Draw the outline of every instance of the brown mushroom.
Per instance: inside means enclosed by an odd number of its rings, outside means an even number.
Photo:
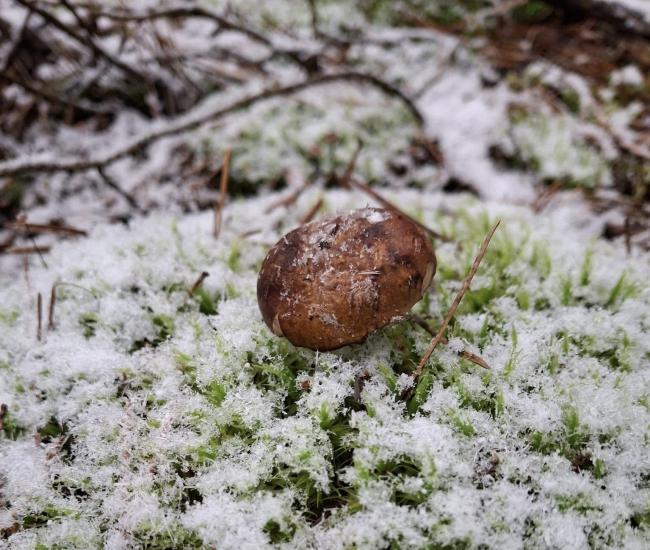
[[[285,235],[267,254],[258,277],[257,292],[259,306],[264,320],[275,335],[287,337],[294,345],[324,351],[364,341],[369,334],[408,312],[428,288],[436,269],[436,260],[433,248],[424,232],[413,222],[390,210],[371,208],[363,208],[349,213],[303,225]]]

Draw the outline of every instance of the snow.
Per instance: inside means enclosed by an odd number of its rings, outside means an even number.
[[[466,243],[461,253],[453,242],[437,246],[439,266],[462,273],[482,238],[480,221],[487,212],[504,220],[493,246],[502,253],[515,247],[504,277],[525,280],[530,306],[522,309],[508,284],[481,312],[459,312],[458,321],[464,332],[434,354],[431,386],[413,417],[399,397],[410,378],[397,370],[394,391],[387,377],[402,360],[390,327],[373,335],[365,344],[321,354],[294,348],[267,330],[255,304],[256,273],[267,248],[237,236],[255,220],[264,233],[278,239],[313,202],[313,192],[301,197],[279,226],[262,214],[278,195],[235,201],[225,211],[224,232],[216,242],[210,235],[210,214],[192,215],[179,220],[158,214],[124,227],[99,226],[87,239],[57,245],[48,256],[48,267],[31,267],[31,285],[3,276],[0,401],[7,404],[11,420],[25,430],[16,440],[2,439],[0,466],[4,497],[12,507],[1,516],[4,527],[47,508],[52,519],[37,528],[21,529],[5,542],[16,549],[34,543],[70,545],[83,536],[112,548],[130,547],[144,540],[196,540],[226,548],[271,546],[270,531],[305,547],[379,546],[396,539],[415,547],[469,540],[471,545],[518,547],[523,541],[581,547],[588,538],[621,546],[647,543],[647,531],[626,525],[629,517],[643,512],[649,493],[642,480],[650,466],[647,450],[650,374],[649,307],[650,256],[637,252],[629,258],[620,248],[593,238],[593,226],[577,226],[561,211],[532,216],[526,208],[415,191],[402,191],[387,196],[411,213],[421,208],[424,223],[445,229]],[[58,280],[80,286],[61,288],[55,311],[55,328],[35,341],[34,295]],[[306,482],[326,498],[343,482],[356,497],[340,504],[324,522],[309,523]],[[439,319],[458,281],[437,273],[428,312]],[[185,289],[202,269],[210,272],[203,289],[215,301],[217,314],[205,315]],[[53,417],[73,436],[69,450],[59,449],[63,435],[38,443],[31,437]],[[365,205],[365,198],[331,190],[324,195],[329,213]],[[331,423],[345,424],[342,443],[351,453],[351,462],[336,469]],[[456,353],[470,343],[493,368],[489,372],[461,362]],[[498,271],[497,256],[487,256],[474,289],[490,288]],[[420,349],[430,337],[402,321],[395,325]],[[351,410],[358,374],[366,373],[357,410]],[[171,332],[156,341],[162,326],[151,321],[157,316],[171,319]],[[403,474],[381,474],[387,463],[405,464]],[[624,271],[628,283],[612,301],[612,290]],[[583,470],[572,470],[578,452],[590,456]],[[542,246],[548,253],[549,273],[538,263]],[[406,494],[420,503],[413,507],[393,499]],[[237,263],[227,262],[233,246],[240,252]],[[93,311],[97,321],[84,325],[79,321]],[[590,270],[584,275],[586,249],[591,250]],[[566,279],[571,281],[570,296],[561,298]],[[80,485],[87,494],[81,501],[74,492]],[[189,489],[202,498],[188,503]],[[149,341],[133,352],[134,342]]]

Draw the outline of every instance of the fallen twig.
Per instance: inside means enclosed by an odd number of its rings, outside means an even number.
[[[8,412],[8,407],[5,403],[1,403],[3,404],[0,404],[0,432],[4,430],[4,420]]]
[[[220,193],[218,201],[215,203],[214,212],[213,236],[217,238],[220,234],[222,222],[223,212],[227,195],[231,154],[231,150],[229,147],[225,152],[221,170],[220,187]]]
[[[3,227],[16,231],[30,233],[57,233],[75,236],[87,236],[87,232],[70,226],[47,224],[39,224],[18,221],[14,222],[6,222]]]
[[[39,15],[47,22],[69,36],[82,45],[88,47],[97,55],[101,57],[125,73],[137,82],[149,84],[150,80],[149,76],[141,72],[134,69],[126,63],[122,61],[105,50],[89,35],[85,37],[80,34],[74,29],[63,22],[51,13],[32,2],[27,0],[15,0],[21,5]]]
[[[50,248],[49,246],[13,246],[0,251],[0,254],[7,254],[20,255],[33,254],[35,253],[39,254],[49,252]]]
[[[144,214],[145,212],[139,205],[133,196],[129,193],[124,190],[107,174],[102,165],[99,165],[95,167],[100,177],[105,184],[115,191],[126,200],[129,205],[139,213]]]
[[[37,295],[37,340],[41,342],[42,332],[42,296],[40,292]]]
[[[351,186],[366,193],[386,208],[391,210],[400,216],[405,218],[417,225],[433,238],[446,242],[451,242],[453,239],[434,230],[423,224],[403,211],[394,204],[386,199],[373,189],[367,184],[353,178],[350,178],[349,182]]]
[[[203,271],[192,285],[188,291],[189,295],[192,296],[196,291],[196,290],[202,286],[204,280],[209,276],[208,272]]]
[[[54,314],[56,299],[56,283],[52,285],[48,310],[48,331],[51,331],[54,327]]]
[[[479,251],[460,289],[456,295],[436,335],[432,340],[428,348],[421,359],[412,377],[416,382],[424,367],[438,344],[440,344],[445,337],[445,332],[459,305],[466,292],[468,291],[472,280],[475,275],[486,252],[492,237],[494,233],[500,224],[500,219],[494,225],[483,240]]]
[[[490,370],[490,366],[483,358],[478,355],[466,350],[459,351],[458,355],[483,368]],[[437,332],[432,329],[425,320],[417,316],[411,315],[408,319],[423,329],[432,336],[435,337]],[[444,345],[448,344],[448,339],[445,337],[440,341]]]
[[[305,215],[303,215],[299,221],[300,225],[302,225],[310,222],[323,205],[324,201],[322,197],[320,197],[309,210]]]

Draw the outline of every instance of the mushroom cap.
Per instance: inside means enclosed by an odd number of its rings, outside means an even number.
[[[305,224],[288,233],[270,249],[261,267],[257,285],[258,302],[264,321],[274,334],[285,337],[297,346],[325,351],[364,341],[369,334],[405,314],[419,301],[430,284],[436,268],[436,257],[432,246],[422,229],[406,218],[390,210],[374,208],[364,208],[345,214]]]

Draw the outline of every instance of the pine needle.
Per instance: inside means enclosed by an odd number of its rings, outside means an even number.
[[[499,219],[485,237],[478,253],[463,283],[461,288],[456,295],[436,335],[432,340],[428,348],[421,359],[413,376],[414,382],[418,379],[430,357],[435,349],[444,339],[446,330],[457,309],[465,294],[469,289],[472,280],[475,275],[486,252],[492,237],[501,222]]]

